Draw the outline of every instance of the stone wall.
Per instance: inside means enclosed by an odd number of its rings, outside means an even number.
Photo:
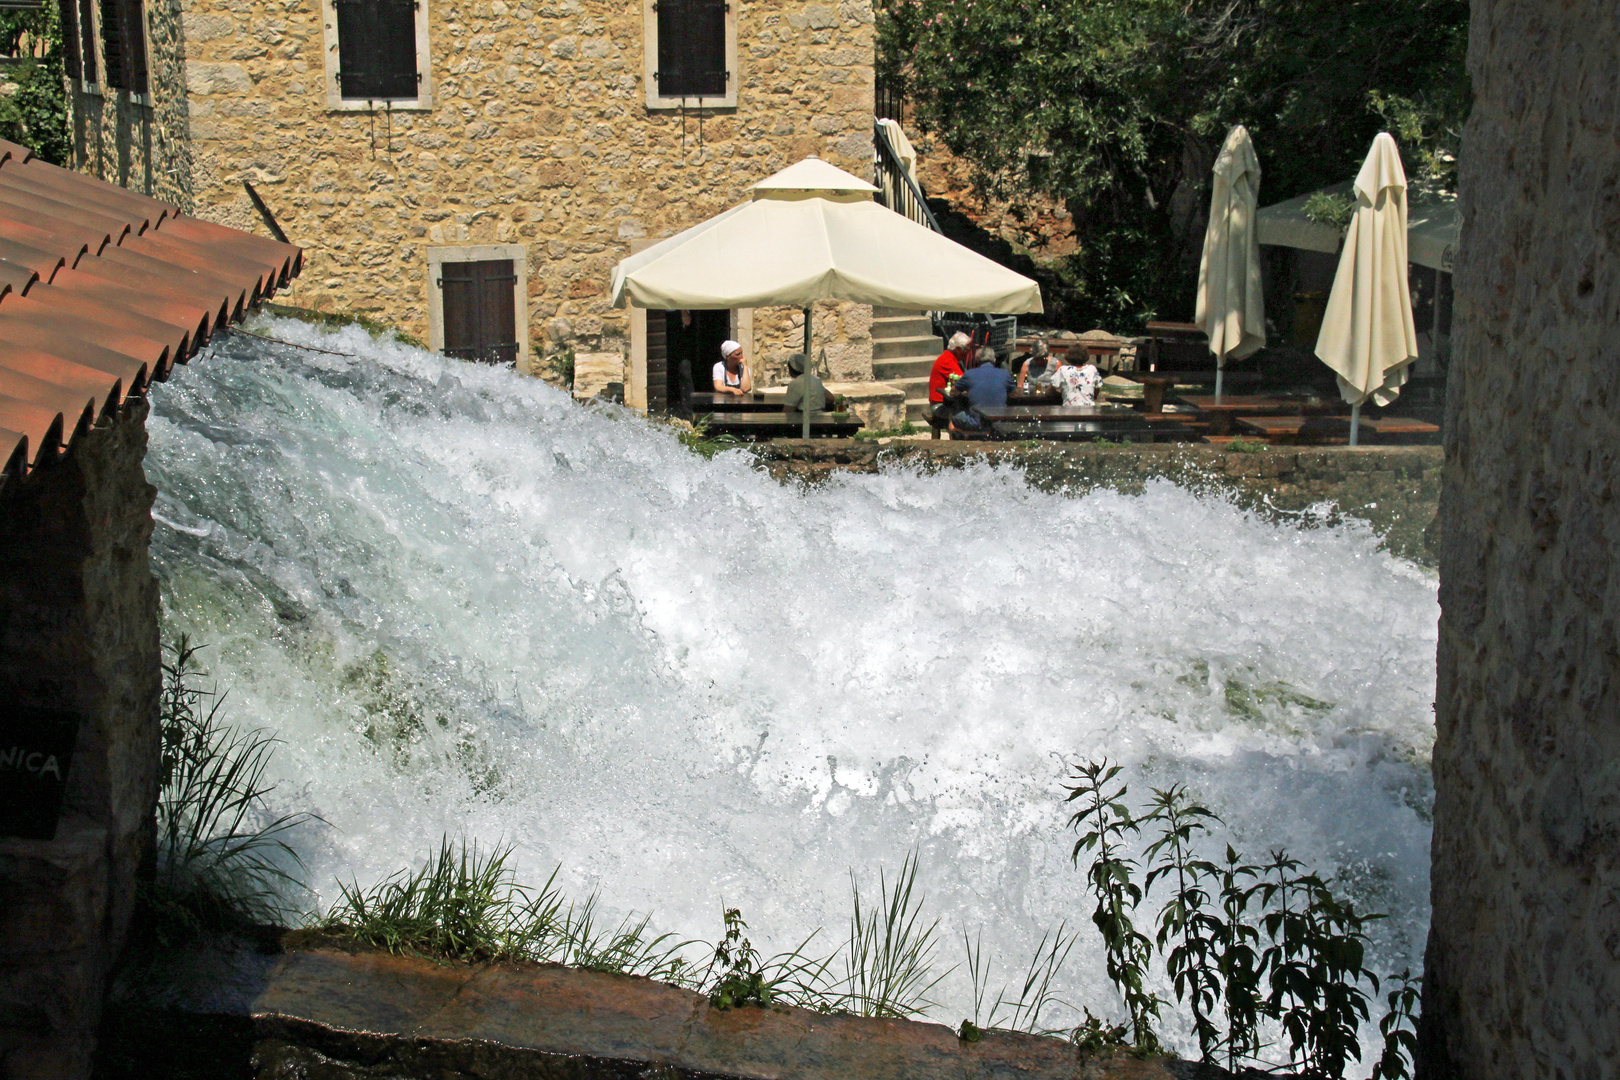
[[[145,401],[134,400],[117,419],[78,438],[64,459],[0,490],[0,704],[68,713],[79,722],[59,820],[53,840],[0,838],[0,1075],[43,1079],[86,1075],[108,970],[121,944],[132,914],[136,868],[152,854],[152,812],[157,792],[159,683],[158,588],[147,558],[154,490],[143,475]]]
[[[1235,452],[1219,446],[1161,445],[1110,446],[1046,443],[1035,446],[949,441],[780,440],[753,448],[764,467],[777,477],[815,480],[835,471],[873,471],[892,464],[951,469],[978,460],[1021,467],[1030,484],[1043,490],[1077,494],[1099,486],[1134,494],[1152,480],[1167,480],[1194,491],[1229,495],[1244,506],[1286,520],[1330,523],[1347,516],[1368,522],[1390,552],[1423,565],[1434,566],[1437,551],[1441,456],[1440,447],[1332,447],[1309,449],[1270,448],[1257,452]]]
[[[736,109],[653,111],[644,105],[642,4],[603,0],[428,0],[431,110],[329,111],[319,0],[161,0],[150,7],[154,71],[153,140],[177,148],[156,172],[178,171],[155,189],[205,218],[264,233],[241,182],[252,181],[292,241],[306,248],[306,270],[287,303],[368,313],[428,338],[427,245],[526,244],[531,353],[537,359],[567,346],[589,352],[628,351],[630,312],[608,308],[606,292],[612,267],[638,239],[669,235],[741,201],[749,184],[812,153],[865,177],[871,160],[873,14],[869,0],[822,4],[759,0],[738,6],[740,88]],[[869,311],[848,306],[818,317],[817,336],[839,378],[870,377]],[[757,354],[785,353],[797,312],[760,312]],[[91,171],[123,183],[131,175],[114,155],[92,147],[83,160]]]
[[[1432,888],[1433,918],[1426,959],[1422,1077],[1612,1077],[1620,1057],[1620,566],[1620,121],[1620,11],[1611,0],[1473,0],[1469,58],[1475,104],[1464,137],[1460,192],[1464,222],[1456,273],[1456,324],[1446,427]]]

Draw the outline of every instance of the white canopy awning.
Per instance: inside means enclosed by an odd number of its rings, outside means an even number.
[[[1460,228],[1460,213],[1454,200],[1430,195],[1412,195],[1408,207],[1408,257],[1412,263],[1447,272],[1451,271]],[[1331,226],[1311,221],[1303,212],[1305,202],[1317,193],[1312,192],[1260,209],[1257,215],[1259,243],[1332,253],[1338,253],[1342,234]],[[1336,196],[1353,198],[1351,182],[1321,189]]]
[[[833,300],[913,309],[1005,313],[1043,311],[1037,283],[872,201],[874,185],[811,157],[752,186],[750,200],[619,262],[612,277],[612,304],[671,310],[784,306],[805,307],[818,301]]]

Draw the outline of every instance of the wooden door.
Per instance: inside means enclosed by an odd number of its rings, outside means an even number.
[[[516,363],[520,344],[516,341],[515,268],[510,260],[484,260],[480,261],[442,264],[439,282],[442,299],[445,354],[464,359],[495,363]]]

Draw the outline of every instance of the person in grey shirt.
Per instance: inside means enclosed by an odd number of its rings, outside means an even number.
[[[1052,375],[1057,365],[1051,361],[1048,346],[1044,339],[1036,337],[1029,354],[1022,358],[1023,362],[1018,372],[1017,384],[1019,391],[1042,389],[1052,386]]]
[[[814,412],[831,408],[833,401],[820,379],[808,371],[808,358],[803,352],[791,353],[788,359],[788,372],[796,376],[788,385],[784,400],[785,410],[792,412],[804,410]]]

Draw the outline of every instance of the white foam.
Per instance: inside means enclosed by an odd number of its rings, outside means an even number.
[[[919,847],[930,909],[942,919],[945,963],[957,963],[960,929],[978,929],[1003,970],[1023,966],[1041,933],[1065,919],[1087,934],[1064,974],[1066,1000],[1115,1015],[1060,799],[1065,761],[1106,754],[1127,763],[1135,795],[1180,779],[1199,791],[1253,855],[1280,844],[1325,872],[1344,869],[1364,901],[1395,916],[1379,929],[1376,967],[1419,967],[1427,916],[1428,780],[1437,606],[1434,578],[1381,552],[1365,526],[1297,529],[1158,482],[1141,494],[1043,495],[1010,468],[840,476],[808,493],[770,481],[739,451],[705,461],[630,414],[585,410],[535,379],[280,320],[267,333],[355,355],[331,357],[234,337],[155,390],[148,472],[160,491],[154,551],[169,625],[207,643],[232,718],[278,730],[279,805],[318,812],[331,826],[301,836],[319,903],[333,899],[337,877],[369,882],[421,857],[445,831],[513,843],[530,877],[560,863],[571,890],[599,888],[609,909],[653,911],[655,924],[683,936],[717,936],[721,903],[742,908],[760,942],[791,945],[817,924],[843,935],[851,867],[869,878]],[[966,980],[949,978],[941,1020],[965,1014]]]

